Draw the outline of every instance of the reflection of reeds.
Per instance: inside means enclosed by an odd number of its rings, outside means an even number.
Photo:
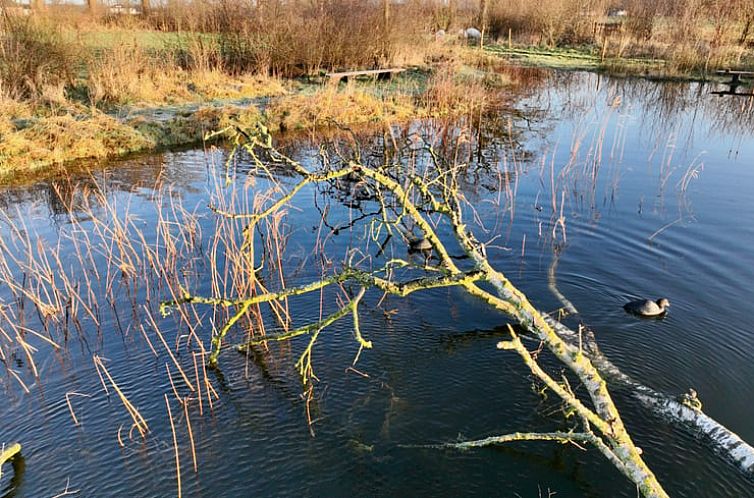
[[[685,193],[689,185],[692,180],[698,178],[700,173],[704,169],[704,164],[699,160],[699,156],[697,156],[688,167],[682,177],[679,181],[677,185],[680,189],[680,193]]]

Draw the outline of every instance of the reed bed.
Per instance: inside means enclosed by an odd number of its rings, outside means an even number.
[[[117,418],[126,417],[120,429],[112,428],[119,445],[128,448],[130,440],[160,438],[151,432],[157,423],[143,412],[144,392],[139,384],[130,384],[134,372],[145,366],[123,358],[105,359],[107,347],[117,336],[156,361],[163,363],[164,394],[180,403],[182,410],[170,414],[177,463],[189,451],[194,473],[200,469],[196,422],[216,410],[220,395],[207,363],[213,335],[236,311],[222,305],[209,311],[190,304],[163,316],[159,303],[179,299],[202,282],[221,295],[249,295],[287,288],[287,267],[283,258],[290,229],[283,215],[269,219],[261,228],[260,255],[250,257],[241,250],[247,239],[244,220],[225,218],[202,206],[185,206],[180,189],[159,176],[128,193],[110,191],[106,177],[53,182],[51,203],[66,221],[53,235],[36,232],[36,206],[31,206],[31,217],[12,208],[0,210],[3,234],[0,244],[0,380],[8,390],[29,393],[45,381],[45,371],[39,367],[51,356],[60,355],[62,362],[77,361],[76,344],[91,343],[95,354],[89,356],[91,375],[100,379],[100,388],[70,388],[63,397],[73,425],[85,430],[94,408],[102,399],[113,397],[120,402],[106,407]],[[215,182],[211,195],[213,208],[233,211],[266,209],[273,194],[284,187],[273,174],[237,185],[236,171],[229,169]],[[286,330],[294,321],[286,299],[249,307],[230,335],[250,339],[264,334],[268,326]],[[151,193],[143,199],[133,193],[142,187]],[[154,223],[144,224],[143,212],[154,218]],[[259,190],[257,183],[271,187]]]
[[[159,301],[176,297],[198,277],[195,265],[206,241],[196,213],[184,207],[169,186],[160,189],[159,179],[152,202],[154,212],[160,212],[154,229],[148,229],[132,211],[132,199],[115,197],[93,179],[79,183],[59,182],[54,188],[54,202],[69,221],[52,239],[29,228],[26,216],[18,212],[1,211],[0,220],[9,237],[3,236],[0,242],[0,357],[7,389],[28,392],[45,380],[38,360],[60,352],[69,357],[72,344],[98,337],[108,345],[111,336],[130,337],[156,357],[166,359],[166,382],[187,409],[213,407],[219,396],[207,371],[205,337],[201,332],[207,321],[189,306],[166,320],[159,315]],[[73,425],[81,426],[80,411],[89,412],[92,403],[111,394],[117,397],[131,423],[131,430],[118,431],[117,438],[122,446],[126,437],[148,438],[151,426],[133,400],[133,393],[124,387],[119,379],[124,369],[141,368],[137,365],[104,359],[102,353],[95,353],[91,358],[103,391],[69,391],[64,394]],[[194,433],[189,429],[190,446],[195,453]],[[210,263],[209,268],[218,275],[219,268]]]

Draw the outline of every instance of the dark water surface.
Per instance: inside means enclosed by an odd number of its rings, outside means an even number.
[[[169,396],[179,446],[183,496],[393,496],[632,497],[637,491],[595,451],[547,443],[519,443],[465,452],[410,448],[401,446],[478,438],[517,431],[545,431],[569,428],[551,394],[544,400],[518,356],[494,347],[506,334],[506,319],[457,289],[441,289],[380,301],[380,294],[368,292],[361,312],[362,332],[375,347],[362,353],[356,368],[368,378],[348,369],[358,349],[349,319],[324,330],[313,351],[317,378],[314,435],[309,434],[301,385],[294,364],[308,341],[304,338],[258,350],[251,359],[228,350],[221,357],[221,372],[207,374],[219,397],[211,408],[188,403],[199,472],[193,471],[186,419],[165,371],[168,363],[178,389],[185,387],[143,310],[150,307],[167,343],[179,352],[177,360],[195,379],[186,337],[175,316],[160,318],[155,303],[168,297],[164,287],[108,272],[107,250],[100,248],[81,264],[72,241],[95,232],[91,218],[129,218],[150,245],[166,246],[159,227],[168,227],[179,247],[187,246],[171,223],[181,221],[195,227],[196,243],[177,252],[183,280],[192,291],[208,295],[213,291],[205,270],[218,218],[206,205],[218,202],[220,192],[262,192],[271,185],[264,175],[248,176],[249,159],[241,157],[231,186],[224,185],[224,151],[192,150],[131,159],[81,178],[45,182],[0,192],[0,236],[11,253],[25,255],[18,239],[28,232],[34,251],[60,254],[61,262],[50,264],[77,279],[89,271],[100,306],[98,328],[80,307],[81,327],[49,324],[51,336],[64,347],[57,351],[41,339],[27,334],[39,375],[36,379],[22,347],[0,334],[3,353],[0,442],[21,441],[24,459],[15,474],[4,465],[0,497],[52,497],[66,489],[87,497],[160,497],[177,495],[173,440],[164,395]],[[489,258],[542,310],[553,311],[562,305],[548,287],[548,273],[557,255],[557,287],[576,307],[610,360],[637,380],[671,396],[695,388],[708,414],[754,444],[754,334],[750,325],[754,284],[754,117],[751,101],[709,95],[710,88],[698,85],[612,79],[590,74],[553,74],[536,92],[517,103],[520,114],[482,121],[482,140],[475,139],[474,161],[489,170],[468,183],[466,192],[486,230],[476,227],[477,238],[488,243]],[[614,395],[636,443],[671,496],[754,497],[754,482],[706,448],[703,442],[653,416],[618,389]],[[312,251],[318,238],[337,264],[352,246],[374,256],[378,244],[368,241],[370,218],[332,233],[319,222],[326,205],[328,223],[336,227],[377,206],[368,200],[352,211],[333,193],[306,187],[295,199],[283,223],[288,237],[284,270],[289,287],[310,281],[321,275],[321,254]],[[131,420],[115,392],[104,393],[92,357],[101,356],[111,376],[150,425],[146,439],[128,435]],[[672,309],[664,320],[638,320],[623,313],[622,303],[637,296],[670,298]],[[320,318],[320,294],[290,301],[296,326]],[[286,149],[310,165],[317,159],[317,147],[304,140],[285,144]],[[27,301],[16,323],[44,334],[37,308]],[[194,331],[208,345],[213,322],[223,317],[198,306],[202,322]],[[422,122],[395,134],[437,137],[442,125]],[[0,290],[5,310],[20,307],[6,284]],[[91,199],[97,184],[112,210]],[[333,311],[334,291],[322,296],[325,313]],[[25,273],[5,256],[20,286]],[[106,303],[108,281],[112,283],[115,306]],[[396,243],[388,249],[398,258],[407,255]],[[68,395],[80,425],[75,425],[65,399]],[[0,319],[0,328],[13,338],[14,329]],[[229,338],[240,342],[244,331],[234,329]],[[554,223],[562,213],[566,229]]]

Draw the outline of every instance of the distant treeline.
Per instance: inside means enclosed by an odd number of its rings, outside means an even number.
[[[656,30],[669,30],[677,37],[684,38],[703,27],[712,31],[712,41],[720,43],[730,36],[735,36],[740,44],[746,43],[750,37],[754,20],[754,2],[746,0],[541,0],[536,2],[529,0],[168,0],[97,1],[85,0],[85,4],[74,6],[47,0],[33,0],[17,3],[12,0],[3,0],[8,10],[43,10],[54,8],[88,13],[96,17],[141,16],[157,29],[180,30],[190,29],[210,32],[250,30],[269,33],[299,28],[311,30],[332,30],[333,25],[348,26],[352,35],[358,35],[356,29],[369,27],[369,34],[377,36],[386,34],[374,30],[386,23],[405,32],[458,29],[471,26],[488,29],[493,38],[509,35],[535,37],[546,43],[581,43],[594,41],[597,27],[616,20],[635,36],[651,38]]]

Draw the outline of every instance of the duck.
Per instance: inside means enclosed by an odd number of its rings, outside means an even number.
[[[412,240],[409,243],[409,252],[412,253],[430,251],[432,250],[432,245],[430,241],[425,238],[418,239]]]
[[[655,301],[644,299],[633,301],[626,304],[623,307],[625,311],[637,315],[647,317],[654,317],[663,315],[671,305],[667,298],[660,298]]]
[[[702,412],[702,402],[698,399],[698,394],[693,388],[689,388],[688,392],[683,394],[679,398],[679,402],[684,405],[698,412]]]

